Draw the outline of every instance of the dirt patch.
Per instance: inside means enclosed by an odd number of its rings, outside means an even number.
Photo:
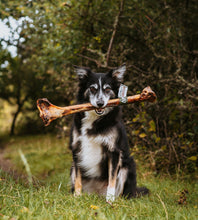
[[[15,181],[17,183],[22,183],[24,185],[29,185],[29,183],[28,176],[20,172],[16,169],[14,165],[11,161],[10,159],[5,158],[4,154],[5,154],[3,150],[1,151],[0,152],[0,169],[4,172],[11,176]],[[32,177],[32,183],[34,187],[38,187],[40,184],[39,182],[36,178]],[[1,175],[0,177],[1,179]]]
[[[4,151],[1,151],[0,154],[0,169],[5,172],[9,174],[14,180],[19,181],[17,180],[22,179],[24,180],[28,178],[24,175],[20,173],[15,169],[14,164],[12,164],[12,163],[8,158],[7,160],[4,156]]]

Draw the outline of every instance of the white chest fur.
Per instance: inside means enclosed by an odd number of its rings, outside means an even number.
[[[94,137],[91,137],[87,135],[87,129],[90,129],[92,126],[93,121],[97,119],[96,118],[95,112],[91,111],[92,112],[86,113],[86,117],[83,119],[81,131],[82,134],[80,138],[81,142],[81,150],[79,154],[80,158],[80,160],[79,165],[85,169],[86,173],[87,176],[94,177],[99,177],[101,173],[100,174],[100,169],[99,165],[102,159],[102,149],[101,142],[97,142]]]
[[[100,168],[99,166],[102,159],[102,151],[101,144],[96,143],[85,136],[82,138],[82,142],[80,156],[80,160],[79,165],[84,168],[85,172],[86,170],[86,175],[92,177],[99,177],[101,174]]]
[[[79,138],[81,142],[81,150],[79,153],[80,160],[79,164],[85,171],[87,176],[94,177],[98,177],[101,175],[100,164],[102,160],[103,154],[102,145],[106,145],[109,148],[110,152],[114,148],[117,135],[117,134],[116,130],[112,129],[113,130],[107,133],[109,134],[92,136],[87,135],[87,129],[91,129],[93,123],[99,116],[96,115],[95,111],[89,111],[91,112],[86,112],[86,116],[83,120],[82,122],[81,135]]]

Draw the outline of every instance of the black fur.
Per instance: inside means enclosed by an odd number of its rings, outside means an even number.
[[[75,114],[71,131],[70,146],[73,156],[73,165],[71,171],[72,187],[72,191],[74,191],[75,173],[79,169],[81,173],[82,183],[90,180],[101,181],[108,183],[109,179],[109,159],[112,165],[111,175],[112,173],[112,178],[116,175],[123,169],[127,169],[127,176],[125,180],[122,195],[128,198],[135,197],[141,194],[148,194],[148,188],[138,188],[136,185],[136,166],[133,157],[130,156],[126,132],[122,119],[122,108],[118,106],[113,108],[107,113],[98,117],[96,116],[92,123],[90,127],[86,129],[86,135],[88,139],[92,140],[100,135],[104,137],[109,134],[113,129],[116,131],[115,142],[114,146],[110,149],[110,143],[100,143],[101,151],[101,159],[99,165],[100,175],[96,177],[87,174],[87,168],[80,165],[82,159],[80,155],[81,155],[83,149],[87,145],[81,143],[82,138],[82,129],[85,117],[86,117],[86,113],[79,113]],[[79,91],[77,97],[77,103],[83,103],[90,102],[90,86],[94,84],[98,84],[99,78],[102,85],[107,84],[109,85],[111,89],[110,98],[116,98],[121,81],[121,75],[118,76],[119,72],[111,71],[107,74],[99,73],[94,73],[88,68],[82,68],[76,67],[79,78]],[[100,91],[105,93],[104,88]]]

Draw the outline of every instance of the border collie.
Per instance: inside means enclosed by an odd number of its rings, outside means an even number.
[[[105,196],[107,202],[112,202],[117,197],[122,195],[128,198],[135,197],[140,194],[148,194],[148,189],[143,187],[139,189],[136,185],[136,168],[134,160],[130,155],[125,127],[122,121],[121,110],[120,106],[105,108],[109,99],[113,98],[117,98],[119,87],[123,79],[126,68],[125,64],[107,73],[94,73],[88,68],[74,66],[79,79],[79,89],[77,97],[78,104],[89,102],[97,109],[95,110],[74,114],[74,122],[71,130],[70,145],[73,157],[73,162],[71,170],[71,179],[72,191],[75,195],[79,195],[83,192],[94,193]]]

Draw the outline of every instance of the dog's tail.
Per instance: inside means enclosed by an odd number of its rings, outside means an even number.
[[[150,192],[148,188],[144,187],[137,187],[136,190],[136,197],[144,196],[145,195],[149,194],[149,192]]]

